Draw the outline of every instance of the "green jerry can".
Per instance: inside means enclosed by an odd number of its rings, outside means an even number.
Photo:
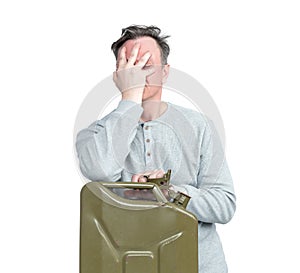
[[[159,186],[154,183],[102,182],[89,182],[82,188],[81,195],[80,228],[80,273],[198,273],[198,222],[195,216],[184,208],[185,195],[175,196],[173,202],[167,200]]]

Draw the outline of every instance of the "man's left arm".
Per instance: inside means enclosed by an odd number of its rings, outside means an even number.
[[[213,125],[206,126],[203,136],[201,148],[200,163],[197,179],[197,187],[190,185],[175,186],[176,191],[181,191],[189,195],[191,199],[187,207],[188,210],[195,214],[199,221],[209,223],[220,223],[224,224],[230,221],[234,214],[236,207],[236,200],[232,178],[227,164],[220,140]]]

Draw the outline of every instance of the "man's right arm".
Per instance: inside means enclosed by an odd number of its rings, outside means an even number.
[[[118,181],[121,177],[121,173],[124,167],[124,163],[129,153],[131,144],[136,134],[139,119],[143,111],[141,105],[129,100],[122,100],[116,109],[106,117],[104,119],[94,122],[87,128],[79,132],[77,136],[76,147],[80,168],[83,175],[89,179],[95,181]]]
[[[121,173],[124,167],[126,158],[130,151],[130,146],[136,134],[137,130],[138,122],[143,111],[141,104],[147,75],[153,74],[153,69],[143,70],[144,67],[151,55],[149,52],[146,52],[136,64],[136,61],[140,46],[138,43],[132,49],[129,59],[126,58],[126,49],[124,46],[120,51],[120,55],[117,69],[113,75],[114,82],[122,94],[122,99],[117,108],[111,113],[103,119],[92,123],[87,129],[81,130],[77,136],[76,147],[79,160],[80,169],[84,176],[91,180],[117,181],[121,178]]]

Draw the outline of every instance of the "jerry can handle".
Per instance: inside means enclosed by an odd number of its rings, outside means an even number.
[[[159,203],[168,203],[168,201],[160,189],[159,186],[153,183],[147,182],[147,183],[121,182],[117,182],[113,183],[109,182],[102,182],[101,184],[106,187],[109,188],[120,188],[137,189],[141,189],[139,190],[146,189],[152,189],[153,194]]]

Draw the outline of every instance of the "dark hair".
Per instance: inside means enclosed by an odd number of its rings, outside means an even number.
[[[160,36],[161,31],[158,27],[151,25],[152,26],[136,25],[132,25],[130,26],[122,29],[122,36],[110,46],[117,60],[119,50],[122,46],[127,40],[135,39],[146,36],[153,38],[157,43],[160,48],[162,64],[167,64],[167,58],[169,54],[170,50],[169,46],[167,43],[166,39],[170,37],[169,35],[164,35]]]

